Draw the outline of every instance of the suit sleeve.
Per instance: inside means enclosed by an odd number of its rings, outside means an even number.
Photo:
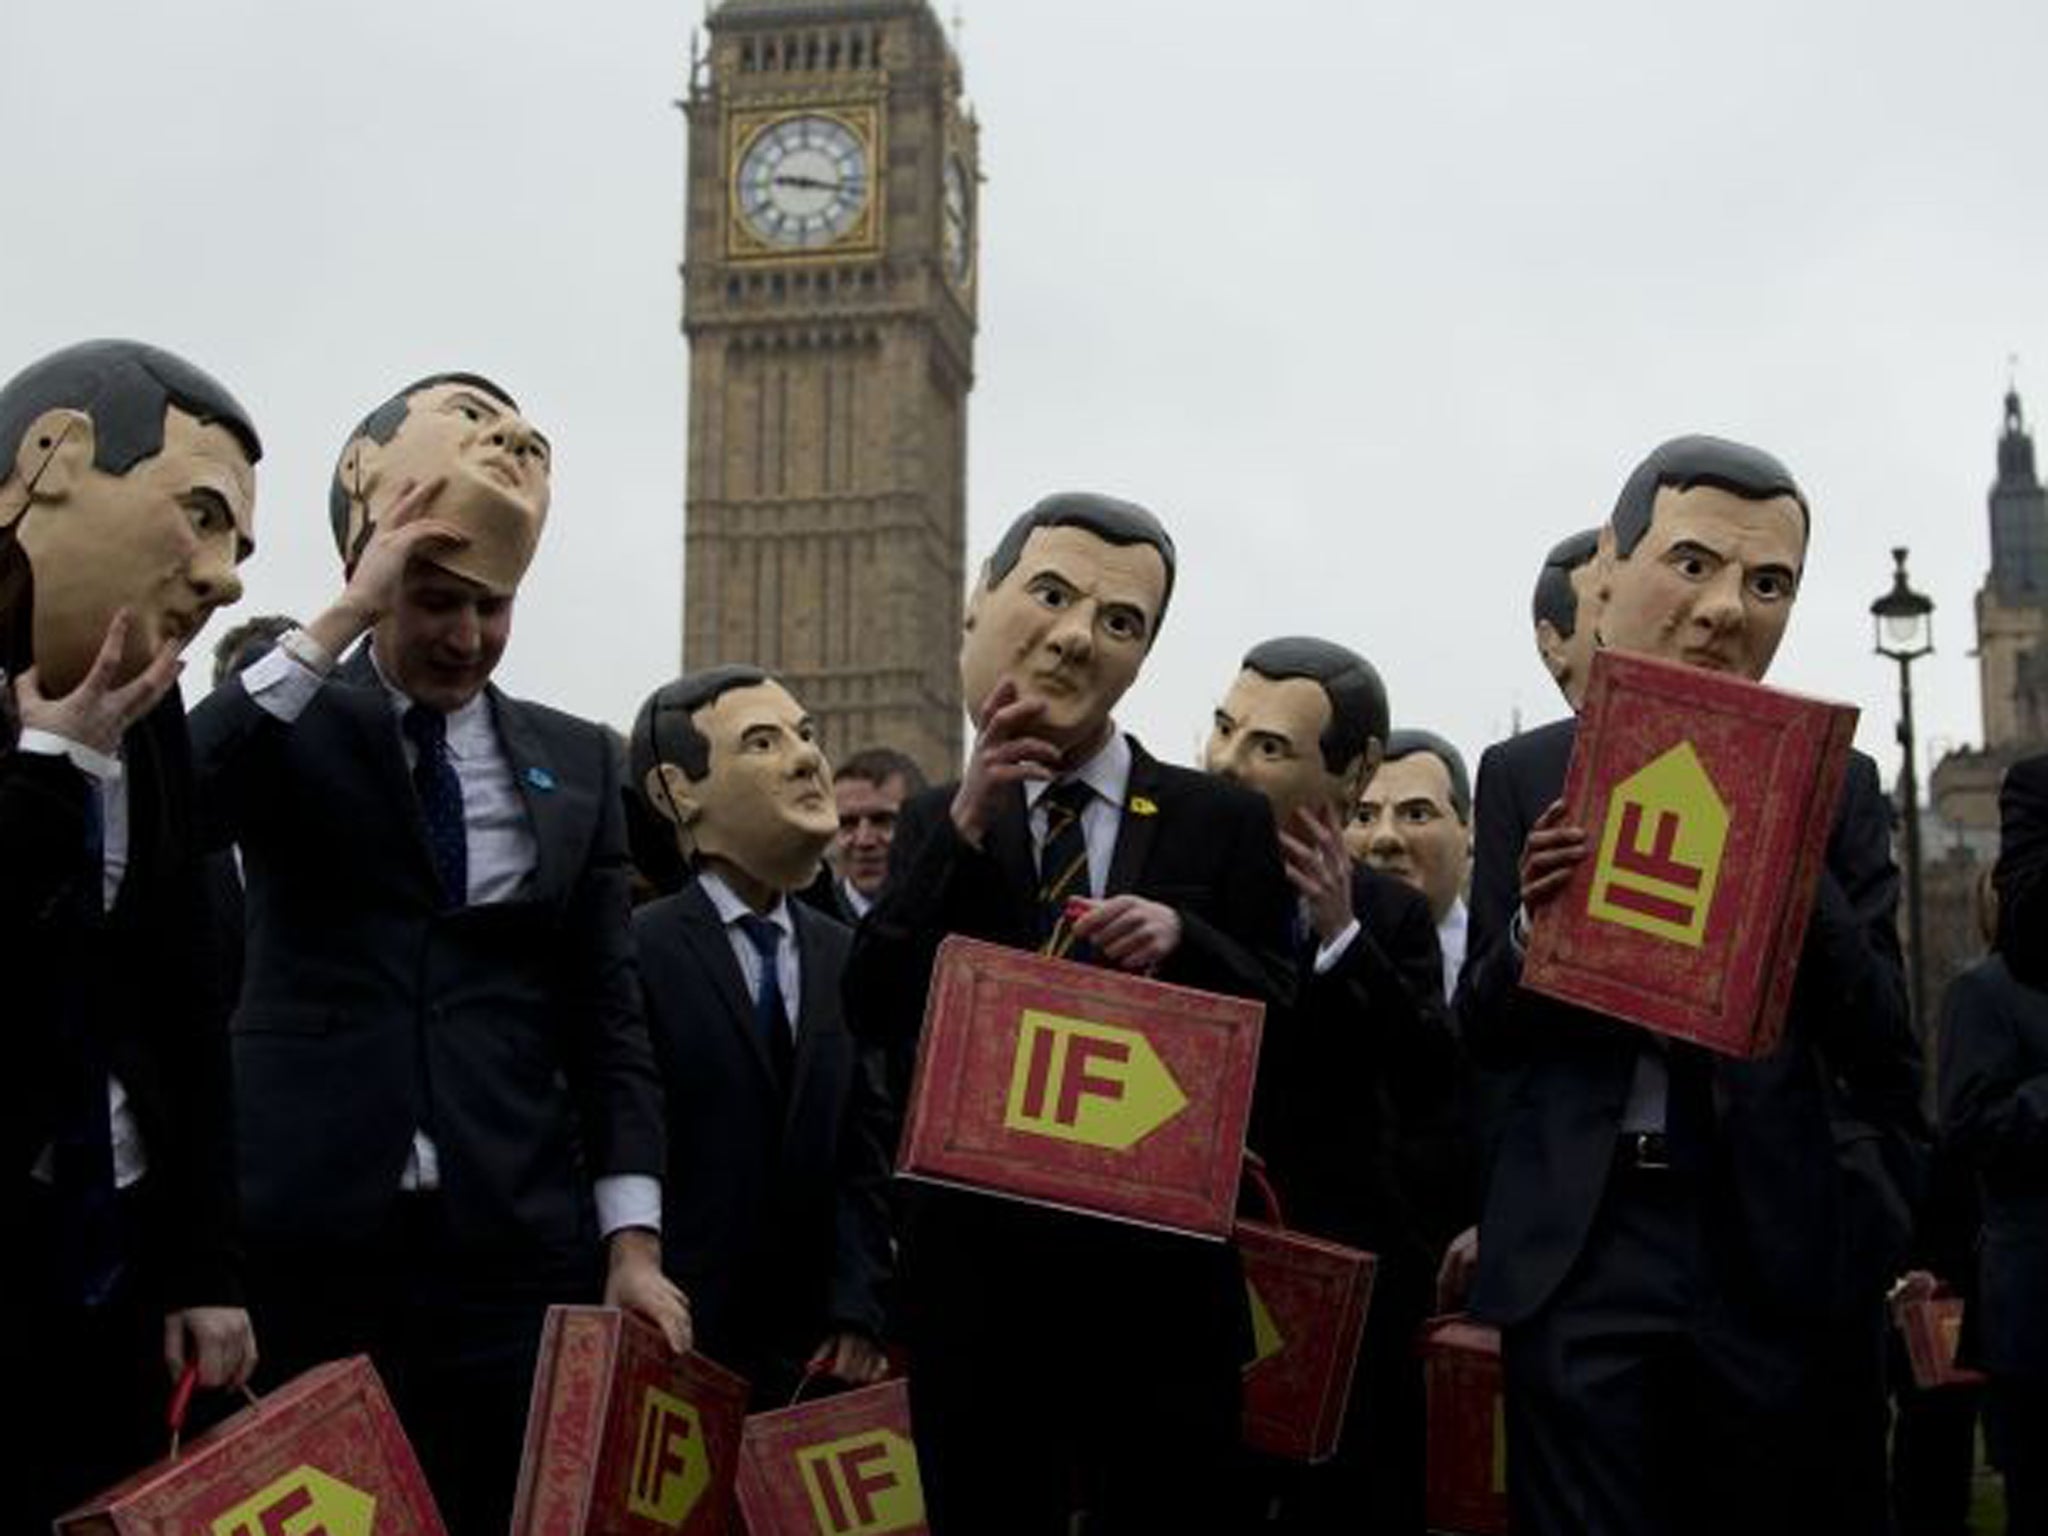
[[[1000,889],[1000,871],[991,855],[960,838],[948,812],[950,790],[939,788],[904,804],[890,848],[890,872],[883,889],[857,931],[844,980],[844,1004],[850,1029],[897,1052],[914,1042],[920,1028],[932,965],[940,941],[949,931],[988,936],[1000,932],[1000,917],[985,909],[987,893]]]
[[[195,785],[198,847],[203,851],[219,851],[235,843],[258,841],[268,824],[271,804],[282,783],[280,752],[288,726],[262,709],[237,679],[209,691],[188,717]]]
[[[1404,886],[1382,885],[1376,890],[1361,880],[1354,883],[1354,899],[1361,929],[1340,960],[1326,972],[1303,981],[1300,1015],[1304,1027],[1337,1026],[1353,1029],[1386,1080],[1394,1102],[1405,1112],[1426,1112],[1450,1092],[1456,1074],[1457,1050],[1442,998],[1442,955],[1426,899]]]
[[[589,726],[585,743],[598,784],[598,818],[570,899],[565,924],[564,1067],[577,1104],[594,1178],[633,1173],[660,1178],[665,1163],[660,1081],[645,1020],[631,924],[622,804],[615,753],[601,731]]]
[[[889,1091],[886,1057],[879,1047],[857,1041],[838,1151],[839,1175],[835,1199],[835,1241],[829,1317],[835,1327],[852,1329],[878,1341],[885,1336],[886,1314],[881,1295],[894,1266],[889,1190],[895,1122]]]
[[[1922,1105],[1923,1054],[1909,1008],[1896,920],[1900,876],[1891,858],[1889,811],[1870,759],[1852,755],[1801,958],[1798,1005],[1812,1008],[1820,1050],[1852,1115],[1923,1149],[1929,1134]]]
[[[1940,1040],[1940,1122],[1945,1146],[1992,1177],[2048,1178],[2048,1069],[2026,1058],[2013,1010],[2004,1004],[1995,981],[1981,966],[1957,977],[1946,996]]]
[[[1182,943],[1160,968],[1159,979],[1215,992],[1261,1000],[1277,1011],[1292,1008],[1298,986],[1290,936],[1294,897],[1284,871],[1270,809],[1263,797],[1243,792],[1216,799],[1218,825],[1175,830],[1170,835],[1217,839],[1217,862],[1212,876],[1216,905],[1206,914],[1187,907],[1175,907],[1182,921]]]
[[[1994,877],[1999,905],[1996,947],[2014,977],[2037,988],[2048,988],[2048,754],[2023,760],[2010,768],[2000,792],[2001,846]]]

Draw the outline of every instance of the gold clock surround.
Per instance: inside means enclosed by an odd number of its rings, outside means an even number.
[[[840,259],[848,255],[870,254],[878,250],[883,227],[886,169],[881,117],[877,103],[837,101],[829,103],[800,102],[732,110],[726,122],[726,257],[751,264],[799,265]],[[867,160],[869,191],[863,208],[845,231],[828,244],[806,247],[777,246],[750,228],[741,203],[741,172],[747,153],[757,140],[783,123],[804,118],[824,118],[844,128],[859,141]]]

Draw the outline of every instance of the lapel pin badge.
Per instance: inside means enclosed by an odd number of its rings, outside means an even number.
[[[545,792],[553,790],[556,786],[556,779],[547,769],[537,766],[528,766],[523,773],[528,784],[537,791]]]
[[[1157,815],[1158,808],[1154,800],[1142,795],[1132,795],[1128,802],[1128,809],[1132,814],[1143,817]]]

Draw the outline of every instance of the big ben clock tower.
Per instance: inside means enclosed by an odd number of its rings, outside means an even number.
[[[962,720],[956,664],[963,590],[966,400],[972,382],[978,193],[976,125],[962,104],[959,62],[925,0],[723,0],[708,20],[710,44],[684,103],[689,129],[683,328],[690,348],[683,666],[752,661],[781,674],[816,717],[835,760],[867,744],[897,746],[937,777],[958,770]]]

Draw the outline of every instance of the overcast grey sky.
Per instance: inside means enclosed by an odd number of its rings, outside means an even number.
[[[1661,437],[1698,429],[1755,440],[1789,461],[1816,507],[1808,580],[1771,681],[1863,705],[1862,744],[1894,771],[1895,671],[1871,654],[1867,603],[1889,583],[1889,545],[1910,544],[1915,583],[1936,599],[1938,655],[1919,669],[1922,740],[1938,748],[1979,734],[1969,612],[1988,554],[1985,507],[2010,353],[2030,406],[2048,414],[2047,7],[2034,0],[1693,0],[1466,1],[965,0],[962,56],[983,133],[981,327],[970,429],[970,558],[1046,489],[1093,487],[1141,498],[1167,517],[1184,555],[1174,612],[1123,717],[1164,756],[1187,757],[1247,644],[1281,631],[1343,638],[1381,665],[1400,721],[1438,727],[1468,749],[1560,710],[1529,642],[1527,591],[1548,544],[1603,517],[1628,467]],[[323,503],[340,435],[391,388],[435,368],[481,369],[516,392],[557,445],[555,508],[499,679],[513,690],[619,723],[678,663],[686,355],[678,328],[684,73],[701,5],[650,0],[354,0],[345,6],[254,0],[74,0],[54,9],[6,0],[12,63],[0,111],[8,162],[0,374],[85,335],[130,334],[174,348],[223,377],[255,413],[267,444],[244,608],[310,614],[338,585]]]

